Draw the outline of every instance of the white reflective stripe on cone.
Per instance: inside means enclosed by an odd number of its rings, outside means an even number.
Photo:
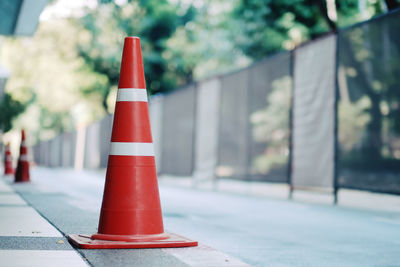
[[[6,159],[6,161],[12,161],[12,156],[7,156]]]
[[[19,146],[23,147],[26,147],[26,141],[24,140],[25,141],[21,141],[21,145]]]
[[[28,161],[28,156],[26,155],[21,155],[20,154],[19,161]]]
[[[119,88],[117,92],[117,102],[125,101],[136,102],[148,102],[146,89],[132,88]]]
[[[132,156],[154,156],[154,150],[153,143],[149,143],[127,142],[111,142],[110,149],[110,153],[109,155]]]

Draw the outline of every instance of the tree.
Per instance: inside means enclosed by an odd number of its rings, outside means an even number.
[[[394,10],[400,7],[400,1],[398,0],[385,0],[386,5],[389,11],[390,10]]]
[[[173,58],[168,61],[164,59],[166,51],[166,43],[180,25],[184,25],[195,17],[195,9],[190,7],[180,12],[179,8],[166,0],[160,1],[152,0],[150,1],[131,1],[122,6],[112,2],[101,4],[98,9],[90,11],[80,20],[83,32],[77,47],[80,55],[93,72],[100,74],[108,81],[104,84],[93,84],[82,91],[87,94],[95,93],[101,95],[103,108],[109,113],[107,100],[111,88],[117,85],[119,77],[119,70],[123,44],[124,36],[139,36],[141,40],[147,84],[147,89],[152,93],[165,92],[173,89],[177,86],[191,81],[193,69],[182,66],[182,61],[178,58]]]
[[[87,122],[102,116],[101,109],[97,108],[98,99],[82,98],[80,90],[102,82],[102,77],[95,73],[91,72],[76,52],[76,43],[78,32],[72,20],[64,19],[57,20],[41,22],[37,31],[33,37],[11,37],[4,40],[0,57],[6,66],[11,70],[12,74],[6,85],[6,92],[11,96],[4,101],[9,99],[17,102],[24,106],[26,111],[17,118],[14,122],[25,128],[34,135],[45,128],[53,134],[46,134],[47,138],[53,136],[58,132],[66,129],[70,130],[83,117],[88,117]],[[80,105],[88,106],[86,114],[73,115],[73,111]]]
[[[327,0],[241,0],[230,16],[237,18],[235,32],[239,32],[236,36],[235,41],[237,46],[246,54],[253,58],[259,58],[284,49],[292,49],[297,45],[307,40],[316,38],[322,34],[329,32],[335,32],[338,27],[349,25],[364,19],[360,14],[357,0],[337,0],[335,10],[337,14],[337,22],[328,15]],[[380,1],[367,1],[371,16],[383,12],[382,6]]]
[[[11,95],[7,93],[5,93],[2,97],[0,103],[0,127],[1,131],[6,132],[8,132],[12,127],[12,123],[13,119],[23,112],[25,109],[25,105],[22,103],[13,99]]]

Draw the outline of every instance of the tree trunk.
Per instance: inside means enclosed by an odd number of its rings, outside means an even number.
[[[396,0],[385,0],[386,5],[389,11],[392,10],[396,9],[400,7],[400,2],[399,2]]]

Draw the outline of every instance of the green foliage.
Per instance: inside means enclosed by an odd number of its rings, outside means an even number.
[[[238,4],[231,14],[232,20],[234,23],[235,43],[245,54],[253,58],[259,58],[272,53],[285,49],[292,49],[297,45],[307,40],[316,38],[325,32],[336,31],[336,28],[349,25],[383,12],[383,5],[382,1],[367,1],[366,11],[363,18],[360,12],[357,0],[336,0],[337,23],[329,18],[325,0],[240,0]]]
[[[237,45],[248,55],[254,58],[259,58],[283,49],[290,49],[301,42],[325,32],[329,31],[329,27],[325,18],[317,1],[309,0],[281,0],[277,1],[265,0],[242,0],[232,14],[237,20],[237,26],[240,31],[236,38]]]
[[[79,55],[84,59],[90,70],[102,76],[106,82],[96,83],[87,88],[82,89],[85,94],[97,93],[101,96],[103,107],[108,111],[107,99],[110,92],[110,88],[118,84],[121,57],[124,37],[129,36],[139,36],[141,40],[147,84],[147,89],[152,93],[168,91],[191,80],[193,69],[184,67],[181,59],[176,57],[165,60],[163,55],[166,51],[166,43],[180,25],[184,25],[195,17],[195,11],[191,6],[182,12],[178,12],[179,8],[167,1],[153,1],[130,2],[122,6],[112,2],[100,5],[98,9],[89,12],[79,21],[84,33],[78,44]]]
[[[327,18],[325,1],[309,0],[238,0],[232,1],[212,0],[196,1],[148,0],[129,1],[122,5],[110,0],[100,0],[97,8],[84,10],[84,17],[41,21],[34,38],[5,38],[2,44],[0,59],[13,73],[7,84],[8,101],[27,106],[26,111],[13,122],[18,127],[39,122],[38,131],[46,131],[46,136],[51,137],[51,128],[54,132],[64,129],[68,129],[77,124],[85,124],[103,116],[105,112],[111,112],[119,77],[119,71],[124,37],[136,35],[141,38],[147,88],[151,94],[169,91],[196,79],[245,66],[253,59],[257,59],[279,50],[292,48],[301,42],[317,36],[332,29],[332,22]],[[337,26],[345,26],[366,18],[360,15],[358,0],[336,0],[338,16]],[[382,12],[382,1],[366,0],[369,16]],[[2,125],[3,129],[9,129],[19,109],[11,110],[7,123]],[[392,120],[393,128],[400,129],[399,120]],[[391,109],[388,116],[394,116],[398,109]]]
[[[25,128],[34,136],[38,136],[35,131],[40,131],[45,128],[52,127],[53,135],[61,129],[70,128],[75,123],[82,123],[82,117],[87,117],[85,123],[104,115],[96,106],[99,100],[90,97],[82,98],[81,90],[92,87],[94,83],[102,83],[102,77],[96,73],[90,71],[78,54],[75,49],[79,33],[74,23],[70,20],[66,19],[42,22],[33,38],[8,38],[3,41],[0,57],[6,66],[11,70],[12,74],[6,85],[6,91],[12,98],[26,106],[26,112],[13,122],[16,126]],[[86,109],[86,114],[73,114],[74,110],[83,103],[91,108]],[[34,125],[39,123],[39,127]]]
[[[193,79],[195,80],[210,76],[214,76],[226,72],[235,70],[248,65],[251,60],[243,54],[243,52],[234,45],[232,36],[233,28],[232,18],[228,16],[235,2],[217,1],[204,1],[200,7],[197,7],[195,18],[184,25],[179,26],[173,36],[167,42],[167,48],[163,55],[163,59],[178,67],[173,69],[181,73],[179,77],[189,73],[193,70],[193,77],[189,77],[189,80]],[[182,80],[177,82],[181,84],[186,81]]]
[[[13,99],[10,94],[6,93],[2,96],[0,103],[0,129],[4,132],[8,132],[12,127],[12,123],[13,119],[23,112],[25,109],[25,105],[22,103]]]

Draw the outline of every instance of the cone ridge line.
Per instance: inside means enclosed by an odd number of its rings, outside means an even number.
[[[153,143],[128,142],[111,142],[109,155],[124,156],[154,156],[154,150]]]
[[[146,89],[144,88],[119,88],[117,92],[117,102],[125,101],[134,102],[148,102]]]

